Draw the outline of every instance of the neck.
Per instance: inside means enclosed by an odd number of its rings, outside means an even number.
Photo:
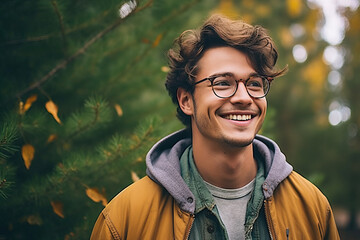
[[[193,139],[193,156],[197,169],[204,180],[216,186],[223,188],[231,189],[243,187],[256,177],[257,169],[257,165],[253,155],[253,144],[244,147],[230,146],[224,143],[223,144],[215,143],[203,138],[201,139]]]

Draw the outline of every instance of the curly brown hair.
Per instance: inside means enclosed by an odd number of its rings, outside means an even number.
[[[182,112],[177,99],[177,89],[182,88],[193,94],[194,88],[194,80],[198,71],[198,62],[206,50],[211,48],[223,46],[229,46],[244,52],[248,57],[253,67],[258,74],[273,78],[282,75],[286,71],[286,67],[280,70],[275,69],[275,65],[278,57],[278,54],[273,41],[264,28],[260,26],[253,26],[240,20],[232,20],[220,15],[213,15],[202,25],[200,29],[194,30],[188,30],[184,32],[175,40],[173,48],[169,50],[168,54],[170,71],[169,71],[165,85],[168,92],[173,101],[177,106],[177,117],[185,126],[190,127],[191,121],[191,117]]]

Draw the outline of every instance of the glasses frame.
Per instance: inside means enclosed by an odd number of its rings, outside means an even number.
[[[194,86],[207,80],[209,80],[211,84],[212,90],[215,95],[220,98],[229,98],[233,96],[234,96],[238,89],[239,83],[239,82],[243,82],[246,90],[249,95],[250,96],[257,99],[265,97],[268,93],[270,89],[271,82],[273,81],[273,78],[261,75],[251,75],[246,79],[241,79],[237,80],[231,73],[231,75],[227,74],[220,74],[212,76],[211,76],[198,81],[194,83]],[[230,95],[226,97],[219,96],[214,89],[214,87],[213,83],[216,78],[222,76],[229,76],[234,77],[235,83],[236,81],[236,86],[234,92]],[[257,97],[256,97],[251,94],[246,86],[248,81],[249,80],[254,77],[260,77],[268,82],[268,86],[269,86],[267,90],[264,94],[263,96]]]

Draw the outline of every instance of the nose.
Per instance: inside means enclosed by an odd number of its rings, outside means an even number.
[[[253,100],[251,96],[248,93],[245,86],[244,82],[241,81],[237,83],[238,85],[238,87],[235,93],[231,98],[230,96],[230,102],[232,102],[234,104],[238,103],[239,104],[247,105],[251,104]]]

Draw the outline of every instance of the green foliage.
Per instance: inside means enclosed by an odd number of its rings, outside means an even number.
[[[0,239],[88,239],[95,221],[103,206],[101,202],[97,202],[88,195],[91,190],[108,201],[132,182],[132,173],[140,177],[145,176],[145,157],[147,152],[159,138],[181,127],[175,119],[175,109],[169,100],[163,86],[166,73],[161,68],[166,65],[166,52],[175,37],[186,28],[198,25],[203,20],[193,13],[204,15],[215,6],[215,1],[183,1],[173,2],[152,0],[139,2],[133,12],[123,19],[119,18],[119,8],[128,1],[48,1],[42,0],[32,3],[14,0],[2,2],[0,27],[5,30],[0,33],[1,65],[0,111],[16,117],[1,120],[0,171]],[[24,145],[35,151],[27,151],[28,167],[24,167]],[[50,110],[44,106],[49,102],[53,103]]]
[[[5,165],[6,161],[18,151],[18,146],[15,144],[18,139],[18,130],[16,124],[16,122],[14,118],[7,117],[1,120],[3,121],[0,127],[0,186],[0,201],[7,198],[7,194],[11,191],[14,183],[15,173],[15,168],[10,165],[6,164]]]
[[[18,130],[16,124],[16,120],[13,118],[8,117],[3,119],[2,118],[2,123],[0,127],[0,162],[4,161],[12,155],[18,150],[18,148],[16,144],[16,140],[18,139]]]
[[[0,166],[0,195],[1,199],[0,202],[7,198],[9,191],[10,193],[13,189],[15,170],[15,169],[10,166],[5,165],[1,165],[3,166]]]

